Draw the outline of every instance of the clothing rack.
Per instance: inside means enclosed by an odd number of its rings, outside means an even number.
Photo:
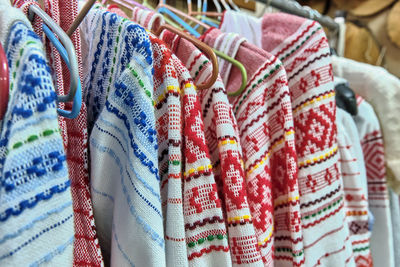
[[[318,21],[320,24],[332,30],[338,30],[339,26],[333,19],[327,16],[322,15],[317,11],[308,7],[301,6],[298,2],[290,0],[254,0],[271,6],[280,10],[284,12]]]

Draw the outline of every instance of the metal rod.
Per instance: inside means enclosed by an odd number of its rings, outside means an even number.
[[[254,0],[271,6],[280,10],[284,12],[314,20],[320,23],[321,25],[326,27],[331,30],[338,30],[339,26],[333,19],[327,16],[323,16],[318,12],[308,7],[301,6],[298,2],[289,0]]]

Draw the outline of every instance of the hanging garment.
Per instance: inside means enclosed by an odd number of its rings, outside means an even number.
[[[205,136],[207,145],[209,149],[215,177],[222,201],[222,207],[224,211],[224,217],[228,227],[228,237],[233,266],[263,266],[261,255],[259,251],[246,191],[242,155],[237,124],[223,84],[219,76],[217,80],[209,89],[199,90],[198,92],[202,107],[203,116],[205,127]],[[179,59],[184,62],[196,84],[201,84],[207,81],[212,74],[212,65],[208,58],[190,42],[175,35],[169,32],[164,32],[162,38],[167,42]]]
[[[334,75],[341,77],[346,79],[355,92],[367,100],[374,108],[382,126],[382,131],[384,135],[385,153],[385,157],[387,169],[387,178],[390,185],[397,193],[400,193],[400,142],[399,138],[400,126],[400,118],[398,114],[400,111],[400,80],[396,77],[388,73],[385,69],[367,64],[354,61],[349,59],[337,57],[332,57],[332,63]]]
[[[245,66],[248,77],[247,89],[238,97],[233,97],[229,99],[233,106],[233,111],[238,123],[240,140],[242,146],[246,177],[247,194],[254,225],[263,261],[266,266],[279,265],[302,265],[304,261],[302,229],[301,230],[299,196],[297,178],[296,151],[294,141],[294,133],[292,111],[286,74],[279,59],[255,47],[236,35],[230,34],[222,34],[218,29],[212,29],[205,34],[204,40],[207,44],[239,61]],[[238,69],[230,69],[231,65],[221,60],[219,66],[222,77],[228,92],[238,90],[242,81]]]
[[[185,214],[191,213],[188,218],[184,217],[186,234],[187,253],[190,266],[204,265],[211,266],[218,266],[222,264],[229,266],[231,265],[227,236],[225,226],[220,219],[216,222],[216,218],[222,218],[222,212],[217,195],[215,182],[212,176],[207,179],[202,178],[200,174],[192,173],[190,169],[188,173],[194,177],[184,182],[183,205]],[[187,70],[177,58],[172,53],[171,58],[174,63],[175,72],[169,72],[162,69],[158,71],[164,72],[165,78],[174,79],[178,78],[178,87],[169,86],[168,92],[164,92],[158,97],[155,95],[156,116],[163,116],[162,120],[158,120],[159,125],[156,126],[165,134],[166,131],[161,129],[166,127],[165,117],[165,113],[160,110],[166,101],[173,96],[179,100],[182,91],[183,98],[181,100],[183,108],[182,113],[185,114],[194,108],[189,102],[185,102],[185,96],[192,91],[189,89],[190,81]],[[168,181],[162,181],[162,193],[166,191],[168,185],[168,192],[171,192],[172,198],[162,202],[167,206],[167,216],[165,224],[167,228],[166,239],[171,244],[181,241],[186,241],[178,237],[183,233],[179,231],[180,216],[175,215],[179,203],[178,181],[170,182],[171,178],[176,180],[180,164],[176,155],[171,154],[172,158],[169,164],[176,165],[174,170],[169,171],[163,166],[160,176],[166,173],[162,170],[168,171]],[[160,15],[153,12],[139,10],[135,8],[133,17],[137,19],[147,28],[152,29],[155,24],[163,22]],[[188,158],[194,146],[203,147],[203,142],[199,137],[190,142],[184,140],[184,158]],[[179,140],[175,134],[177,129],[176,117],[171,118],[173,131],[169,133],[173,139],[168,141],[169,145],[175,146],[175,152],[178,147]],[[182,116],[183,132],[192,131],[194,122],[192,116]],[[157,50],[153,51],[157,61],[164,56],[168,59],[169,50],[164,47],[162,51]],[[170,103],[173,110],[171,116],[178,111],[173,99]],[[156,66],[155,79],[155,88],[157,88],[161,77],[157,77],[157,68]],[[165,45],[158,42],[153,44],[154,49],[156,46],[162,47]],[[204,135],[203,130],[199,128],[196,135]],[[191,211],[193,205],[196,205],[196,215]],[[160,159],[163,160],[165,150],[162,150]],[[170,262],[179,261],[180,256],[176,259],[169,259]],[[212,201],[216,203],[216,208],[209,205]],[[175,245],[174,251],[178,252],[181,249]],[[205,175],[211,175],[205,169]],[[165,81],[160,87],[166,86]],[[208,193],[207,187],[212,188]],[[208,223],[215,224],[207,227]],[[157,40],[151,37],[152,42]],[[199,171],[204,166],[199,166]],[[197,183],[198,187],[190,188],[196,185]],[[168,236],[169,232],[174,236]],[[210,217],[204,218],[205,214]],[[195,151],[200,152],[194,147]],[[182,131],[178,134],[182,135]]]
[[[8,60],[10,75],[10,94],[7,112],[1,124],[0,147],[0,191],[0,265],[9,266],[35,266],[43,264],[56,265],[73,265],[74,218],[66,158],[57,120],[56,100],[57,96],[54,88],[49,66],[48,66],[40,38],[33,32],[29,22],[23,13],[17,9],[11,7],[8,1],[2,1],[0,5],[0,40],[4,47]]]
[[[84,93],[88,109],[91,163],[90,168],[91,186],[95,220],[105,261],[113,266],[129,265],[148,266],[166,266],[163,219],[161,207],[160,188],[160,180],[158,170],[158,146],[153,103],[153,64],[150,40],[145,30],[138,25],[111,13],[93,9],[86,17],[81,26],[83,46],[85,49],[81,52],[86,55],[84,89]]]
[[[388,191],[386,180],[385,159],[385,154],[380,126],[378,119],[371,105],[358,95],[357,99],[358,105],[358,114],[354,117],[361,142],[367,174],[368,188],[368,197],[369,207],[374,217],[374,223],[370,241],[373,262],[382,266],[394,266],[393,230],[392,228],[390,207]],[[356,85],[352,85],[355,91],[361,90]],[[351,85],[351,80],[348,80]]]
[[[164,43],[154,36],[150,35],[150,40],[152,45],[154,73],[154,94],[153,96],[154,102],[158,144],[158,153],[159,169],[161,185],[161,197],[163,209],[166,253],[167,266],[189,266],[185,234],[182,190],[183,186],[182,161],[183,142],[182,131],[183,127],[182,114],[181,92],[180,85],[174,65],[173,55]]]
[[[312,266],[316,264],[329,264],[340,266],[346,263],[352,264],[353,260],[351,243],[345,221],[344,199],[334,209],[332,204],[336,202],[338,197],[343,195],[342,179],[338,167],[338,149],[336,139],[335,108],[333,78],[331,70],[329,45],[321,26],[317,22],[287,14],[280,13],[264,14],[261,20],[261,32],[255,33],[254,39],[261,40],[262,48],[276,56],[282,61],[288,76],[288,83],[291,95],[296,136],[296,149],[298,158],[300,197],[304,242],[305,264]],[[223,22],[221,27],[231,31],[237,31],[228,25]],[[311,214],[317,215],[304,217],[303,214]],[[244,29],[240,27],[236,30],[240,31]],[[332,240],[336,240],[333,245]]]
[[[368,216],[367,180],[363,155],[360,140],[358,134],[357,128],[353,119],[349,113],[337,107],[336,116],[336,120],[338,132],[337,138],[340,157],[339,161],[340,165],[341,174],[343,178],[344,196],[339,197],[344,198],[347,221],[350,233],[350,238],[353,248],[353,252],[355,260],[357,266],[373,266],[370,248],[370,232],[368,226]],[[336,206],[339,200],[332,205]]]
[[[67,161],[72,193],[74,213],[74,223],[76,232],[74,242],[74,264],[81,265],[102,266],[103,262],[95,225],[91,200],[90,195],[88,171],[88,150],[87,117],[86,104],[82,103],[81,109],[78,116],[73,119],[66,119],[60,116],[58,117],[64,143],[64,147],[67,155]],[[45,11],[54,21],[58,22],[61,27],[64,31],[68,30],[77,15],[77,0],[67,1],[45,0]],[[60,58],[59,52],[53,46],[49,40],[46,40],[48,56],[53,73],[53,77],[57,82],[57,90],[58,94],[65,94],[69,92],[70,84],[70,73],[67,66]],[[82,77],[82,65],[80,33],[78,29],[71,37],[71,40],[74,45],[77,58],[80,77]],[[16,0],[15,5],[23,9],[26,15],[28,12],[29,6],[36,1]],[[34,24],[35,32],[40,36],[42,30],[41,25],[41,21],[35,19]],[[58,103],[61,108],[71,109],[71,104]],[[59,14],[69,14],[65,16]]]
[[[175,60],[174,62],[180,84],[183,89],[183,100],[182,98],[184,127],[183,131],[184,139],[184,187],[183,189],[185,228],[189,262],[190,266],[231,266],[231,256],[229,250],[228,240],[224,217],[223,217],[221,201],[218,194],[208,148],[206,144],[203,119],[201,109],[201,104],[191,77],[188,71],[179,60]]]

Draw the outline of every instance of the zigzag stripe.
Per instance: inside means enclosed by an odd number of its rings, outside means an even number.
[[[323,217],[311,223],[309,223],[305,225],[301,226],[306,229],[307,229],[307,228],[315,226],[315,225],[320,223],[325,220],[339,212],[344,206],[344,202],[342,202],[340,206],[335,210],[329,213]]]
[[[332,191],[324,196],[320,198],[310,202],[301,204],[300,207],[301,209],[304,208],[315,205],[327,199],[332,197],[334,195],[340,191],[341,187],[341,185],[340,185],[333,191]]]
[[[188,69],[189,71],[189,73],[192,69],[192,68],[200,57],[202,56],[202,53],[199,53],[193,60]]]
[[[197,227],[201,227],[207,224],[222,223],[226,222],[225,221],[224,218],[222,218],[218,216],[215,216],[211,218],[205,218],[204,220],[200,220],[195,222],[191,224],[192,223],[185,224],[185,229],[193,230],[197,228]]]
[[[205,118],[207,116],[208,110],[211,106],[212,98],[214,94],[221,92],[225,92],[224,88],[220,87],[216,88],[213,88],[211,93],[208,98],[204,108],[203,111],[203,118]]]
[[[290,236],[275,236],[275,241],[290,241],[292,243],[296,244],[303,241],[303,237],[298,238],[294,239]]]
[[[327,91],[323,93],[310,97],[301,102],[296,106],[292,108],[294,112],[296,110],[303,105],[308,102],[312,101],[313,99],[317,99],[317,98],[325,96],[323,95],[328,95],[335,92],[335,90],[329,90],[331,91]]]
[[[159,102],[156,104],[156,108],[159,109],[161,109],[163,105],[163,104],[167,102],[168,97],[173,96],[177,97],[179,98],[180,96],[178,92],[172,91],[168,91],[170,92],[165,93],[165,97]]]
[[[272,61],[268,62],[266,62],[264,66],[260,69],[259,70],[253,77],[250,82],[247,83],[246,89],[248,89],[250,86],[254,81],[258,75],[266,69],[267,69],[267,67],[273,64],[277,61],[277,57],[274,57]],[[243,100],[247,95],[251,93],[252,90],[243,90],[248,93],[247,94],[243,94],[235,100],[233,106],[237,106],[237,103],[243,101]],[[236,113],[237,111],[237,107],[235,111]],[[279,64],[278,66],[280,66]]]
[[[304,258],[299,262],[293,262],[293,257],[280,255],[276,255],[275,258],[277,260],[283,260],[292,261],[292,265],[295,266],[303,266],[305,262],[305,258]]]
[[[289,81],[299,74],[300,73],[306,68],[313,63],[318,60],[322,59],[324,57],[329,57],[330,55],[330,53],[327,53],[323,54],[317,57],[310,61],[300,69],[294,74],[288,78]]]
[[[276,57],[279,57],[282,53],[288,49],[294,44],[310,30],[316,23],[314,20],[313,23],[308,26],[300,35],[285,47],[282,50],[275,54]]]
[[[254,168],[265,156],[270,152],[272,146],[273,148],[274,144],[278,142],[284,138],[284,136],[280,136],[272,141],[270,145],[263,155],[258,158],[255,162],[247,167],[246,170],[250,170]],[[285,132],[294,131],[294,127],[291,127],[287,129],[284,129]]]
[[[278,98],[277,101],[268,106],[268,108],[261,114],[260,114],[247,125],[243,127],[241,132],[240,133],[241,136],[243,136],[245,131],[252,127],[255,124],[259,122],[261,118],[262,118],[278,105],[281,103],[282,99],[286,96],[290,96],[290,92],[289,91],[285,91],[284,93],[279,96],[279,100]]]
[[[299,169],[306,168],[319,164],[328,160],[333,157],[338,153],[338,149],[336,149],[331,155],[327,156],[323,159],[322,160],[320,159],[314,162],[300,166],[299,165]]]
[[[297,204],[301,201],[298,199],[296,200],[288,201],[288,202],[281,204],[278,205],[274,207],[275,210],[289,206],[297,206]]]
[[[197,257],[199,258],[200,257],[204,254],[206,253],[207,254],[213,251],[220,251],[227,252],[229,251],[229,247],[227,246],[215,246],[213,245],[208,248],[204,248],[199,252],[195,252],[189,255],[188,257],[189,261],[192,260]]]

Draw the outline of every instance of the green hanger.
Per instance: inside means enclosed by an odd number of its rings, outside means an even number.
[[[237,96],[241,94],[244,90],[246,88],[247,80],[247,73],[245,68],[243,64],[242,63],[227,55],[213,48],[215,55],[231,63],[239,69],[241,73],[242,79],[242,83],[240,88],[235,92],[228,93],[228,96]],[[192,32],[199,36],[200,36],[200,34],[196,32],[193,28],[191,28]],[[178,29],[183,28],[181,27],[185,25],[178,25],[180,26],[176,27]],[[187,29],[191,27],[186,23],[184,23],[188,26],[184,27]],[[143,5],[144,5],[148,4],[146,0],[144,0]],[[163,15],[166,20],[167,21],[166,17],[163,13]],[[194,18],[190,18],[195,20],[197,20]],[[153,7],[148,7],[151,8]]]
[[[215,49],[213,49],[215,54],[219,57],[231,63],[239,69],[241,73],[242,78],[242,82],[241,86],[236,92],[232,92],[228,93],[228,96],[238,96],[243,92],[246,87],[247,81],[247,73],[245,68],[243,64],[235,59]]]

